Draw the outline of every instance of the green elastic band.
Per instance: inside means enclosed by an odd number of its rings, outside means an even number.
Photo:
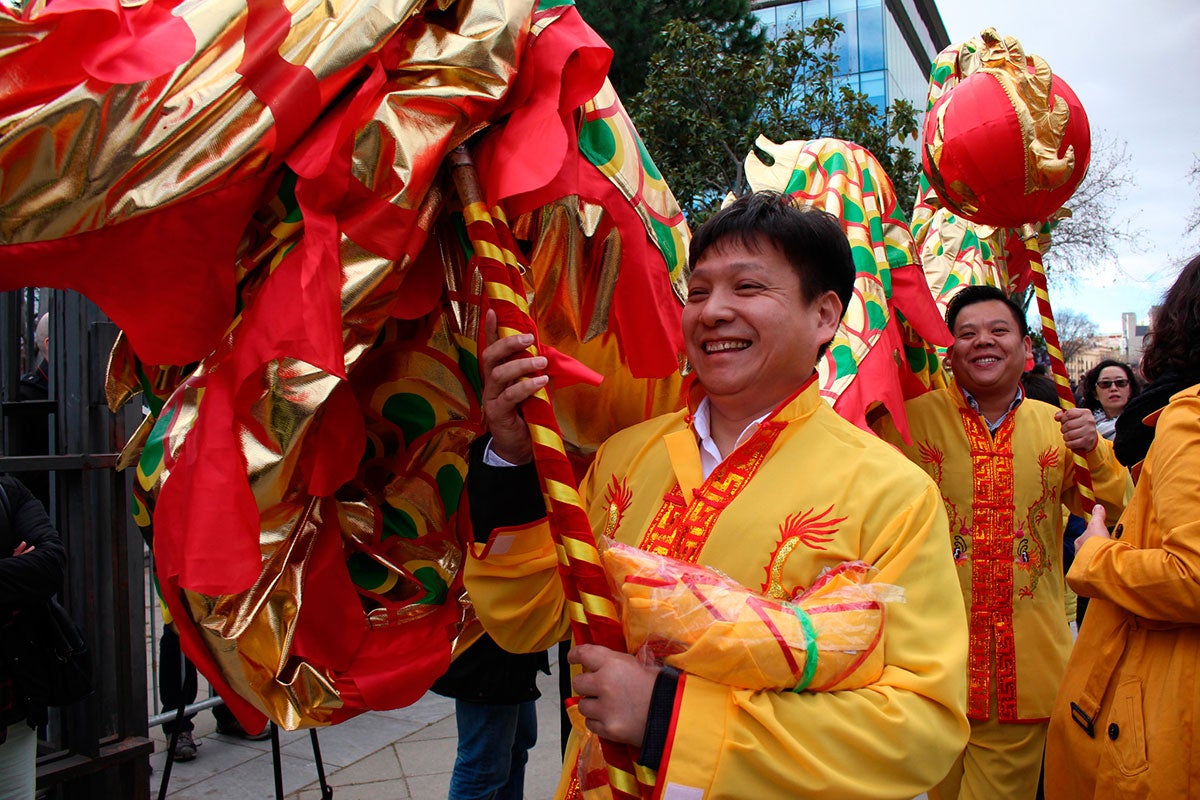
[[[816,648],[817,632],[808,614],[798,606],[791,607],[800,622],[806,636],[806,662],[804,671],[798,683],[791,691],[799,693],[805,690],[811,682],[815,674],[818,664],[818,653]]]

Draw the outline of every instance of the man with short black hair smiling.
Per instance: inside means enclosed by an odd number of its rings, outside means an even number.
[[[946,354],[955,381],[945,390],[931,392],[905,403],[912,443],[905,444],[889,418],[877,423],[877,431],[938,482],[950,522],[950,540],[969,620],[968,713],[971,720],[971,741],[946,779],[930,795],[931,799],[961,798],[973,800],[1032,800],[1036,795],[1048,720],[1072,642],[1065,615],[1062,546],[1063,504],[1079,515],[1090,513],[1075,483],[1073,451],[1086,457],[1097,499],[1116,520],[1131,489],[1127,473],[1115,459],[1108,443],[1099,439],[1092,413],[1084,408],[1065,411],[1023,396],[1020,380],[1032,347],[1022,309],[997,288],[970,285],[953,297],[947,310],[947,323],[955,340]]]
[[[734,797],[785,800],[801,797],[912,798],[940,779],[967,739],[963,709],[966,639],[964,615],[956,603],[944,508],[933,482],[883,443],[839,417],[819,395],[814,365],[834,336],[856,276],[848,242],[837,220],[821,211],[800,211],[777,193],[760,193],[740,199],[700,227],[691,242],[689,292],[681,324],[694,377],[686,409],[647,421],[615,435],[601,448],[580,490],[594,531],[650,552],[719,570],[753,591],[788,600],[814,584],[823,571],[850,560],[873,566],[872,580],[904,588],[906,601],[888,605],[883,675],[865,688],[833,692],[753,691],[639,662],[634,656],[592,644],[573,647],[568,660],[585,668],[573,683],[587,728],[602,737],[640,747],[640,763],[655,771],[662,798]],[[507,650],[534,652],[567,636],[568,623],[553,544],[539,496],[528,429],[519,413],[520,403],[547,382],[544,358],[526,355],[532,336],[497,337],[495,316],[485,321],[488,345],[481,356],[485,412],[491,435],[474,447],[467,486],[477,541],[465,566],[465,582],[487,631]],[[572,734],[557,797],[580,798],[576,773],[580,736]]]

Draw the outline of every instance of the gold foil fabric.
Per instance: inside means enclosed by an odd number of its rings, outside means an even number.
[[[165,598],[182,627],[186,648],[245,720],[259,713],[289,729],[330,724],[366,710],[414,701],[450,657],[480,633],[461,588],[462,539],[471,535],[461,503],[469,443],[482,432],[477,353],[481,284],[463,242],[459,202],[441,170],[446,152],[461,143],[502,130],[508,97],[535,36],[544,35],[571,8],[525,0],[283,2],[264,18],[244,1],[209,0],[174,4],[170,12],[193,41],[192,52],[166,72],[128,83],[98,80],[83,57],[80,78],[34,97],[2,64],[58,25],[41,4],[0,16],[0,95],[29,102],[0,104],[0,246],[58,242],[151,219],[181,225],[182,209],[201,198],[252,184],[256,200],[232,259],[208,266],[236,287],[233,312],[199,364],[144,364],[130,338],[121,337],[111,353],[106,393],[113,409],[142,393],[151,414],[122,454],[122,465],[137,465],[137,521],[154,530]],[[616,128],[624,158],[596,165],[634,209],[657,260],[630,259],[632,230],[615,223],[608,209],[568,196],[522,214],[518,235],[532,265],[527,278],[544,342],[607,376],[602,387],[563,387],[554,398],[580,464],[610,432],[679,404],[678,375],[635,379],[611,326],[615,291],[622,275],[640,269],[657,276],[677,305],[686,259],[687,226],[601,74],[595,99],[566,115],[581,130],[597,115]],[[256,530],[255,578],[239,591],[216,591],[227,541],[231,556],[248,508]],[[210,456],[211,447],[243,474],[223,474],[220,491],[191,484]],[[159,502],[172,484],[188,498],[167,519]],[[174,315],[183,327],[192,308]]]
[[[135,218],[197,191],[209,191],[249,178],[271,162],[277,145],[274,113],[246,84],[244,76],[249,11],[246,2],[209,0],[182,4],[174,11],[195,37],[195,54],[167,75],[125,85],[85,80],[30,108],[15,110],[0,120],[0,164],[23,163],[49,180],[25,179],[0,181],[0,243],[23,242],[60,238]],[[424,5],[416,0],[350,0],[342,2],[310,3],[292,0],[284,6],[290,25],[275,51],[285,63],[302,67],[318,79],[336,79],[326,90],[335,92],[353,76],[344,71],[380,48]],[[54,28],[58,20],[40,15],[41,4],[25,9],[23,21],[0,13],[0,40],[6,58]],[[15,92],[22,77],[0,69],[0,96]],[[485,21],[503,19],[503,8],[483,2]],[[505,85],[501,78],[490,89],[498,93]]]

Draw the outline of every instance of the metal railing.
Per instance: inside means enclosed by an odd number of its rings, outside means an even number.
[[[0,420],[4,430],[5,454],[0,457],[0,471],[35,479],[39,473],[49,473],[48,511],[66,546],[69,567],[61,602],[85,631],[93,659],[95,693],[81,702],[52,712],[39,744],[38,785],[48,797],[69,800],[108,797],[138,800],[149,797],[149,758],[154,743],[147,737],[144,568],[143,545],[129,514],[129,476],[113,471],[118,451],[137,422],[135,410],[113,415],[106,408],[104,389],[105,366],[117,329],[83,296],[63,291],[24,290],[0,295],[0,377],[4,381]],[[17,401],[17,387],[26,364],[22,343],[31,342],[36,318],[44,310],[50,310],[49,398],[44,401]],[[8,446],[16,426],[47,425],[46,453],[13,453]]]
[[[132,471],[115,472],[119,452],[142,418],[134,405],[114,414],[107,409],[104,387],[107,359],[118,331],[94,305],[78,294],[55,290],[23,290],[0,294],[0,439],[4,444],[0,471],[31,479],[48,474],[47,510],[67,549],[67,577],[60,601],[84,630],[92,654],[95,693],[71,707],[50,710],[48,723],[39,732],[38,791],[47,800],[149,799],[153,743],[148,730],[170,721],[177,711],[161,710],[159,642],[163,627],[153,577],[152,556],[130,514]],[[37,317],[50,311],[49,395],[47,400],[17,400],[17,386],[34,359],[26,359],[24,343],[32,342]],[[13,452],[14,430],[41,425],[47,434],[41,453]],[[203,681],[203,697],[185,707],[185,716],[217,706],[221,701]],[[315,730],[310,734],[324,798],[332,794],[325,781]],[[273,729],[276,784],[281,786],[277,731]]]
[[[148,690],[148,728],[152,729],[172,720],[178,714],[176,709],[157,710],[163,708],[163,700],[160,690],[162,683],[160,672],[162,668],[159,657],[158,644],[163,634],[162,614],[153,576],[154,572],[153,554],[147,547],[144,552],[146,567],[145,574],[147,647],[149,658],[147,678]],[[201,711],[220,705],[223,701],[201,677],[196,701],[186,704],[184,714],[189,717]],[[181,685],[185,676],[181,673],[179,679]],[[207,696],[200,698],[201,692],[205,692]]]

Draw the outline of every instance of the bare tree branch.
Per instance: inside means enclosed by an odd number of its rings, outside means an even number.
[[[1197,189],[1197,204],[1185,222],[1185,228],[1184,232],[1185,236],[1195,233],[1200,231],[1200,156],[1193,156],[1193,164],[1188,176],[1188,180]]]
[[[1122,205],[1130,187],[1137,182],[1130,165],[1127,142],[1111,138],[1097,131],[1093,143],[1090,168],[1086,176],[1066,206],[1073,213],[1058,224],[1051,236],[1052,246],[1045,259],[1049,275],[1058,283],[1073,284],[1080,275],[1102,263],[1119,264],[1117,249],[1120,245],[1131,242],[1141,234]]]
[[[1093,340],[1097,334],[1097,324],[1084,314],[1068,309],[1062,309],[1055,312],[1055,324],[1064,360],[1069,361],[1076,355],[1091,345]]]

